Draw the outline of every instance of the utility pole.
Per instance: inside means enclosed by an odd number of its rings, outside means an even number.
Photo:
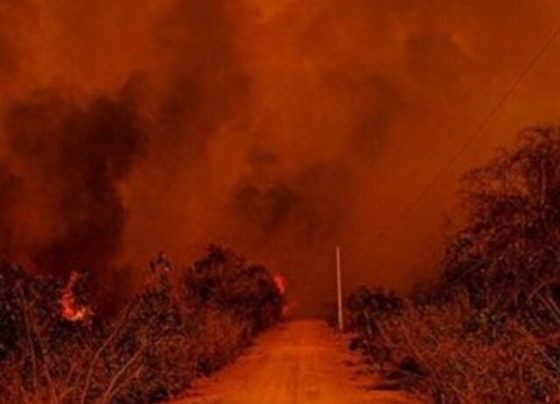
[[[340,247],[336,245],[336,267],[337,289],[337,298],[338,320],[338,327],[340,331],[344,330],[343,306],[342,285],[341,262]]]

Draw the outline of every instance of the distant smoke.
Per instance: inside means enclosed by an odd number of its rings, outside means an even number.
[[[243,179],[233,195],[231,216],[240,221],[239,226],[253,232],[256,243],[278,243],[284,235],[289,237],[294,246],[310,246],[317,242],[333,239],[340,225],[337,216],[343,217],[347,202],[348,188],[344,186],[348,173],[339,167],[325,164],[310,167],[298,173],[296,177],[264,178],[260,176],[266,171],[260,164],[273,164],[274,159],[255,163],[255,173],[253,177]],[[332,219],[326,221],[327,217]]]

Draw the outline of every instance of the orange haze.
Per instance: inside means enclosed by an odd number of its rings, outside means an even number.
[[[90,0],[3,0],[0,5],[0,148],[0,240],[4,254],[39,269],[67,277],[73,271],[92,270],[106,290],[133,289],[141,277],[141,267],[160,249],[180,263],[189,261],[208,241],[229,244],[253,259],[287,274],[291,295],[302,312],[317,313],[334,295],[333,245],[342,245],[345,287],[371,282],[405,290],[433,275],[445,233],[457,224],[456,195],[459,174],[486,159],[496,146],[509,144],[521,127],[542,121],[555,121],[559,116],[556,85],[560,80],[560,43],[555,43],[492,124],[413,211],[401,217],[402,209],[420,192],[447,159],[469,135],[554,29],[560,18],[560,3],[555,0],[352,0]],[[399,217],[398,225],[385,235],[382,231]]]

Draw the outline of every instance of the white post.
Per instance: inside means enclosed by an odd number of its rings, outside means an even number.
[[[340,247],[336,245],[336,266],[337,288],[338,324],[339,331],[344,331],[343,306],[342,285],[341,264]]]

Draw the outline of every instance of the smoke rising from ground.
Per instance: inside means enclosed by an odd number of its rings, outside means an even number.
[[[212,0],[202,1],[153,0],[144,2],[7,0],[0,5],[0,110],[2,117],[0,144],[0,240],[5,254],[59,275],[85,266],[110,283],[112,272],[124,273],[131,285],[137,280],[128,266],[140,267],[160,248],[183,263],[209,241],[227,243],[273,268],[287,272],[293,299],[303,312],[318,311],[332,296],[332,248],[341,243],[346,284],[378,283],[403,289],[427,278],[434,272],[444,229],[443,213],[455,218],[457,179],[465,169],[484,160],[496,146],[509,143],[519,128],[540,121],[557,120],[554,83],[558,81],[559,43],[554,46],[491,127],[424,200],[386,236],[382,231],[420,191],[476,126],[555,27],[560,8],[554,1],[379,1]]]
[[[42,240],[31,240],[35,245],[22,246],[21,254],[29,255],[37,269],[65,276],[78,268],[95,273],[106,271],[114,262],[120,249],[125,223],[125,210],[118,191],[118,184],[127,177],[139,152],[143,139],[143,129],[130,89],[125,88],[116,100],[101,97],[93,99],[90,103],[82,107],[61,98],[55,93],[47,91],[26,102],[13,105],[6,117],[5,130],[11,159],[23,179],[20,200],[24,201],[25,210],[19,212],[22,218],[32,211],[41,218],[36,229],[25,229],[25,223],[16,224],[14,231],[16,239],[23,240],[27,233],[16,235],[23,230],[42,232]]]

